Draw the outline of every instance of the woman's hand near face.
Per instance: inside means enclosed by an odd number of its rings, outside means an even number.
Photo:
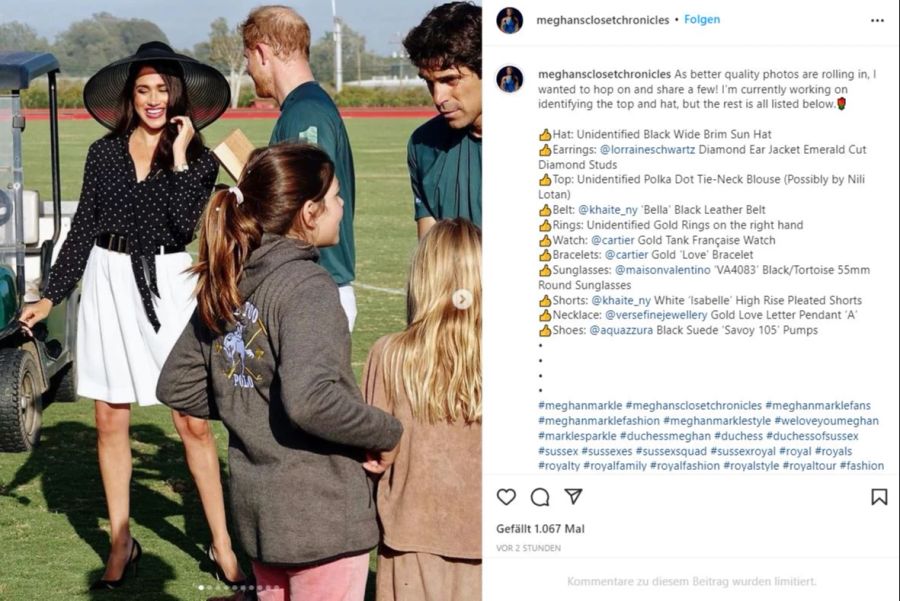
[[[172,145],[174,162],[175,166],[183,165],[187,164],[186,153],[188,145],[193,138],[195,133],[194,127],[189,117],[183,116],[176,116],[169,121],[178,127],[178,133]]]

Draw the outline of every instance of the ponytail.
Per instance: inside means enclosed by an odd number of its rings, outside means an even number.
[[[236,315],[243,303],[238,287],[246,261],[261,244],[263,233],[285,236],[295,227],[296,217],[306,202],[322,203],[334,177],[334,166],[326,153],[313,145],[285,143],[253,151],[237,185],[231,188],[220,188],[208,203],[200,221],[198,262],[190,271],[198,276],[196,292],[199,314],[205,325],[217,335],[236,322]]]
[[[235,315],[243,301],[238,291],[238,284],[243,271],[243,266],[252,251],[259,246],[262,235],[260,224],[240,206],[243,201],[243,194],[239,187],[219,190],[209,202],[201,219],[198,262],[191,270],[198,275],[197,298],[199,314],[204,323],[216,334],[222,334],[226,325],[235,323]]]

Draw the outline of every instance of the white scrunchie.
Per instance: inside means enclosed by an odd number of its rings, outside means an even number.
[[[244,202],[244,197],[242,191],[237,186],[229,187],[228,191],[236,196],[236,202],[238,206]]]

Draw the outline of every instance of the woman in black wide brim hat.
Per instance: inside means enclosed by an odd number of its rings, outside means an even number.
[[[131,459],[129,429],[131,404],[157,405],[156,384],[163,364],[194,309],[194,277],[185,273],[192,261],[184,247],[193,240],[195,227],[217,179],[218,164],[197,131],[217,119],[230,104],[229,84],[216,69],[176,53],[160,41],[142,44],[134,55],[105,66],[85,84],[84,104],[92,116],[112,132],[92,144],[87,156],[81,196],[71,229],[53,266],[42,299],[25,310],[20,318],[27,329],[48,315],[52,306],[64,300],[82,278],[78,326],[77,357],[78,395],[95,399],[99,462],[109,514],[112,546],[103,576],[91,589],[117,588],[137,564],[143,551],[129,530]],[[238,585],[245,579],[233,551],[227,529],[216,445],[207,421],[172,412],[176,428],[184,443],[187,461],[198,488],[214,541],[207,552],[219,577]]]

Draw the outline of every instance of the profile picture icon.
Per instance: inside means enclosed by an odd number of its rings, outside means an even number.
[[[523,24],[523,17],[521,12],[517,9],[513,7],[506,7],[499,12],[497,16],[497,25],[501,32],[508,34],[513,34],[518,32],[521,28]]]
[[[519,69],[513,66],[506,66],[501,68],[497,75],[497,85],[503,92],[512,93],[518,91],[521,87],[523,83],[523,74]]]

